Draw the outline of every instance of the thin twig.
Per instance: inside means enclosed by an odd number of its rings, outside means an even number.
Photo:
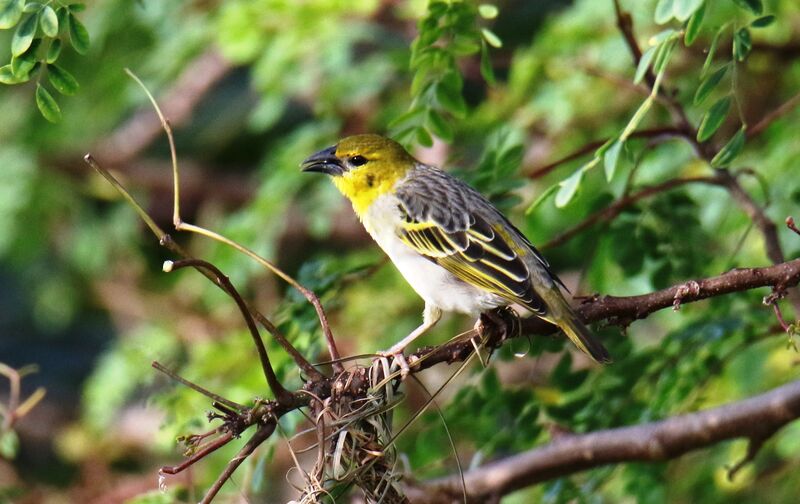
[[[781,117],[788,113],[800,104],[800,93],[798,93],[765,115],[757,123],[746,130],[747,137],[750,138],[754,137],[760,134],[770,126],[774,122]]]
[[[91,154],[86,154],[83,159],[111,184],[134,209],[158,240],[161,245],[184,259],[189,259],[193,257],[187,252],[159,227],[132,195],[126,189],[110,172],[97,162]],[[321,379],[325,377],[311,363],[302,356],[270,320],[253,307],[248,305],[248,310],[276,340],[302,370],[312,379]],[[215,281],[215,277],[208,271],[203,269],[197,270],[221,288]]]
[[[190,457],[185,460],[180,464],[173,466],[164,466],[159,470],[159,474],[175,475],[183,471],[198,461],[204,458],[218,449],[224,446],[234,439],[233,433],[229,432],[226,432],[216,439],[208,443]]]
[[[246,407],[212,392],[184,378],[157,361],[152,361],[151,366],[155,369],[166,375],[172,379],[213,400],[226,405],[231,408],[241,411],[245,410]]]
[[[258,353],[264,375],[269,386],[279,403],[283,405],[290,405],[295,403],[295,396],[282,385],[275,374],[266,349],[255,322],[248,309],[243,299],[231,282],[229,278],[220,271],[216,266],[203,260],[197,259],[186,259],[178,261],[165,261],[165,271],[189,267],[206,269],[212,273],[216,280],[235,302],[241,313],[246,323]]]
[[[227,245],[250,257],[300,292],[314,307],[326,340],[332,361],[337,361],[340,357],[325,311],[317,295],[312,291],[303,286],[275,264],[259,255],[252,250],[220,234],[202,227],[184,222],[180,215],[180,178],[177,157],[177,152],[171,127],[169,121],[164,115],[160,107],[152,94],[142,81],[129,69],[125,69],[126,73],[140,86],[150,101],[158,116],[168,141],[172,165],[173,179],[173,224],[176,230],[196,233]],[[334,362],[333,366],[334,372],[341,373],[344,369],[339,362]]]
[[[274,421],[260,426],[254,434],[232,460],[228,464],[212,486],[209,489],[201,501],[201,504],[209,504],[219,492],[224,484],[228,481],[233,473],[245,459],[251,455],[255,449],[263,443],[274,432],[277,422]]]

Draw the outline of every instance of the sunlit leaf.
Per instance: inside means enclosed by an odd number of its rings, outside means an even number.
[[[41,13],[40,23],[43,33],[49,37],[54,37],[58,34],[59,28],[58,19],[55,10],[51,6],[47,5],[43,9]]]
[[[604,168],[606,179],[609,183],[613,178],[619,162],[620,153],[625,142],[617,140],[606,150],[603,157],[604,161]]]
[[[61,93],[67,95],[73,95],[77,92],[79,85],[75,78],[68,72],[62,68],[53,64],[49,65],[47,65],[49,82],[53,85],[53,87]]]
[[[493,32],[487,28],[481,28],[481,32],[484,38],[488,44],[496,48],[502,47],[502,42],[500,38]]]
[[[68,17],[69,32],[70,36],[70,41],[74,49],[81,54],[85,54],[89,51],[90,40],[88,32],[84,26],[71,12]]]
[[[61,112],[60,108],[55,100],[52,96],[41,84],[37,84],[36,93],[35,92],[36,103],[43,117],[49,121],[55,123],[60,121],[61,117]]]
[[[698,10],[690,17],[686,27],[684,38],[684,42],[687,47],[693,44],[700,32],[705,15],[706,7],[706,3],[703,2]]]
[[[674,0],[673,9],[673,16],[682,22],[688,19],[703,5],[705,0]]]
[[[659,24],[663,24],[666,23],[672,19],[674,14],[674,0],[660,0],[656,6],[654,18],[655,22]]]
[[[497,6],[490,4],[480,4],[478,8],[480,16],[486,19],[492,19],[496,18],[499,12]]]
[[[16,25],[22,15],[24,6],[24,0],[0,0],[0,29],[7,29]]]
[[[27,17],[18,27],[13,36],[11,43],[11,52],[13,56],[18,56],[26,52],[33,41],[38,22],[38,14],[34,14]]]
[[[579,187],[583,177],[585,167],[582,167],[574,172],[571,176],[559,183],[559,188],[555,198],[555,203],[556,207],[561,208],[567,205],[574,197]],[[595,164],[600,160],[596,158],[591,162]]]

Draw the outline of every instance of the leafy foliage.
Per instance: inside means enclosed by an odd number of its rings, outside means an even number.
[[[0,0],[0,43],[11,59],[0,68],[0,82],[30,86],[29,94],[4,86],[0,92],[0,275],[4,280],[0,306],[25,322],[0,327],[16,345],[3,355],[41,359],[42,374],[59,384],[58,369],[77,367],[83,399],[66,398],[83,412],[65,429],[54,428],[58,458],[65,466],[102,465],[114,485],[136,473],[152,487],[158,465],[176,463],[175,436],[207,429],[205,397],[155,378],[149,361],[160,360],[191,380],[246,405],[268,394],[249,338],[233,303],[203,277],[186,270],[165,276],[158,267],[166,255],[138,226],[135,214],[102,183],[77,171],[78,152],[101,149],[128,121],[146,100],[121,70],[130,65],[165,101],[189,98],[200,75],[182,73],[217,47],[230,68],[175,129],[186,186],[183,195],[187,219],[220,231],[274,261],[320,295],[345,354],[371,353],[400,339],[418,324],[422,303],[370,242],[330,184],[297,170],[302,158],[352,132],[391,132],[421,159],[443,165],[488,196],[543,252],[575,294],[639,294],[729,269],[767,264],[761,233],[722,188],[707,184],[689,184],[640,199],[556,246],[544,247],[548,240],[637,191],[673,179],[730,172],[776,224],[795,211],[800,200],[796,170],[798,113],[792,107],[756,135],[751,128],[800,88],[800,68],[790,52],[798,40],[795,1],[623,0],[642,57],[634,64],[611,2],[423,2],[239,0],[224,2],[110,2],[90,4],[84,13],[77,4]],[[485,369],[474,366],[436,397],[462,462],[479,464],[549,442],[561,434],[630,425],[734,401],[798,377],[794,353],[763,300],[765,288],[661,311],[626,327],[594,327],[615,358],[613,366],[592,367],[555,336],[507,344]],[[549,482],[507,497],[512,502],[758,502],[768,491],[779,502],[794,502],[800,432],[793,424],[767,445],[746,473],[727,483],[724,468],[742,457],[743,443],[723,445],[666,464],[610,466]],[[314,311],[300,295],[239,255],[202,239],[173,237],[193,253],[218,265],[306,356],[328,360]],[[113,168],[166,229],[170,225],[169,156],[158,140]],[[456,472],[450,441],[439,416],[430,410],[397,440],[416,478]],[[276,500],[291,460],[284,440],[278,437],[237,472],[236,491],[266,502]],[[169,492],[141,495],[139,502],[188,501],[213,480],[242,442],[195,464],[195,488],[181,488],[168,478]],[[281,381],[297,388],[304,379],[276,342],[264,337]],[[455,315],[443,321],[423,342],[435,345],[471,327],[474,321]],[[428,396],[408,385],[408,400],[394,412],[397,429]],[[138,414],[161,426],[132,441],[124,427]],[[439,365],[422,375],[431,391],[453,370]],[[800,252],[797,238],[780,230],[781,245],[790,259]],[[280,424],[288,436],[308,425],[299,413]],[[98,345],[89,335],[100,331],[113,341]],[[17,451],[14,438],[2,439],[0,449]],[[40,339],[59,353],[38,352]],[[792,319],[788,301],[780,301],[786,319]],[[584,154],[553,164],[590,144]],[[26,299],[19,310],[4,299]],[[61,484],[81,485],[67,474]],[[92,62],[79,57],[91,48]],[[683,125],[674,104],[686,113]]]

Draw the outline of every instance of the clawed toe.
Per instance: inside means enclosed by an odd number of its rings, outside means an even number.
[[[400,371],[400,377],[403,382],[410,372],[410,367],[406,358],[402,351],[398,351],[391,349],[390,350],[377,352],[378,355],[384,358],[392,358],[390,369],[394,369],[396,364]]]

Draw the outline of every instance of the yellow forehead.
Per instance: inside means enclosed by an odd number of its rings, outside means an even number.
[[[411,155],[398,143],[393,140],[379,135],[371,134],[363,134],[344,138],[339,141],[336,151],[336,157],[343,158],[359,155],[371,160],[398,160],[411,159]]]

